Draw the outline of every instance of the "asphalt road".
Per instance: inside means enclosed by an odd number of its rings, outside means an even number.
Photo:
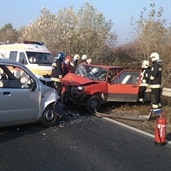
[[[0,171],[157,171],[155,170],[167,171],[171,171],[171,145],[168,144],[162,147],[155,146],[153,138],[124,127],[104,119],[97,118],[92,116],[92,117],[83,118],[63,123],[52,128],[44,128],[37,124],[35,125],[29,125],[7,128],[0,129]]]

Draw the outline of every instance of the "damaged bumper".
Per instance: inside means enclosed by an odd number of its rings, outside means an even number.
[[[65,114],[66,112],[59,103],[56,103],[53,109],[52,108],[52,112],[59,116],[61,119]]]

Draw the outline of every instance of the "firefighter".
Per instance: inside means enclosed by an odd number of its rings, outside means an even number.
[[[65,57],[64,53],[60,52],[59,52],[56,57],[55,57],[53,62],[52,65],[51,80],[54,81],[54,87],[57,91],[59,96],[61,96],[62,88],[61,80],[62,76],[62,64],[63,60]]]
[[[82,60],[81,64],[87,64],[87,55],[85,53],[83,56],[82,54],[81,60]]]
[[[142,68],[141,76],[141,80],[139,90],[139,100],[138,100],[140,103],[144,103],[145,92],[147,88],[149,81],[150,76],[150,72],[149,61],[145,60],[142,62],[141,68]]]
[[[159,57],[159,54],[157,52],[153,52],[150,56],[151,61],[152,61],[151,71],[150,75],[151,73],[149,85],[151,89],[152,97],[152,109],[157,109],[161,107],[160,97],[161,91],[161,84],[162,72],[162,68],[161,61]]]
[[[75,54],[71,62],[70,63],[71,68],[70,72],[73,73],[74,73],[78,65],[78,60],[80,59],[80,55],[79,54]]]
[[[71,56],[67,56],[66,55],[65,60],[66,61],[62,62],[62,77],[63,77],[68,73],[70,72],[71,68],[70,63],[72,59]]]

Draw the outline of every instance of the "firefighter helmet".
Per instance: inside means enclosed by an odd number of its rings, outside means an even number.
[[[83,55],[82,55],[81,59],[83,60],[87,60],[87,55],[85,54]]]
[[[149,66],[149,61],[145,60],[142,62],[142,67],[144,68],[148,68]]]
[[[59,59],[63,59],[65,57],[64,53],[60,52],[57,54],[57,58]]]
[[[153,52],[150,56],[151,61],[154,62],[158,60],[159,58],[159,54],[157,52]]]
[[[73,59],[75,60],[79,60],[80,59],[80,55],[79,54],[75,54]]]

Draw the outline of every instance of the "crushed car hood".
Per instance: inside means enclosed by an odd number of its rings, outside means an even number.
[[[69,73],[62,78],[62,83],[65,85],[73,85],[77,86],[91,83],[95,83],[97,81],[94,81],[85,77],[80,76],[72,73]]]

